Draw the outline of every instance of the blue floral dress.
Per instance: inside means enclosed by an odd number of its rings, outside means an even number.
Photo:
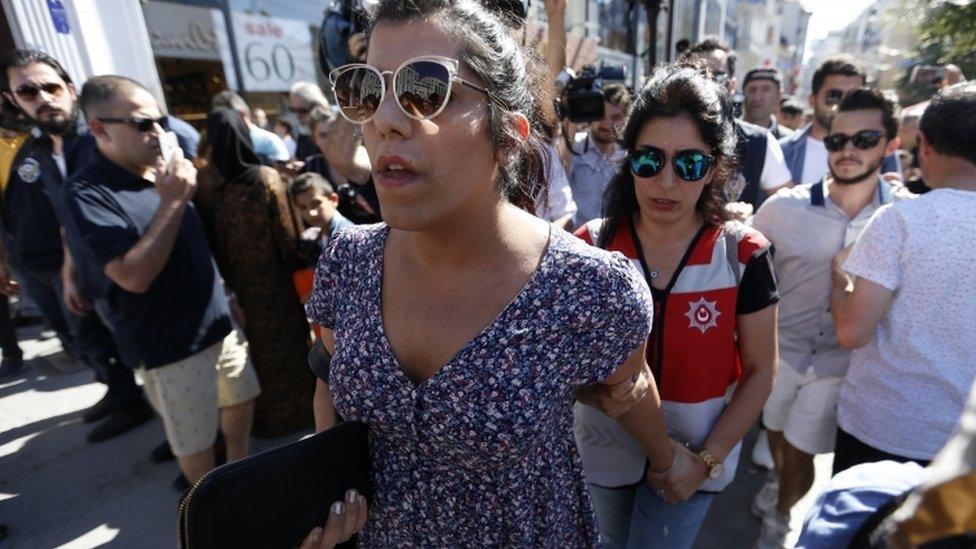
[[[383,255],[388,228],[384,224],[343,229],[330,243],[317,266],[314,289],[307,306],[309,317],[335,332],[336,351],[331,364],[330,383],[337,411],[345,418],[369,424],[374,495],[360,543],[376,547],[507,546],[581,547],[599,545],[596,525],[573,434],[573,394],[579,386],[603,381],[647,338],[650,331],[652,300],[639,272],[621,255],[601,251],[558,229],[552,229],[543,259],[521,292],[484,331],[469,342],[432,377],[416,386],[403,372],[386,337],[381,311]]]

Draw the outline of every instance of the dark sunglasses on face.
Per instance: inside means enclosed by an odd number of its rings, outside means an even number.
[[[140,132],[148,132],[152,131],[157,123],[164,131],[169,131],[169,124],[167,116],[157,118],[140,117],[124,118],[111,118],[99,117],[98,120],[103,123],[112,124],[128,124]]]
[[[294,113],[298,115],[306,115],[310,113],[311,112],[311,108],[291,108],[290,110]]]
[[[832,133],[824,138],[824,146],[830,152],[841,152],[844,148],[849,140],[857,149],[868,150],[876,146],[884,135],[881,131],[873,130],[862,130],[852,135],[848,135],[843,133]]]
[[[36,100],[41,92],[58,99],[65,90],[65,86],[60,83],[45,83],[38,86],[25,84],[17,88],[14,92],[19,98],[25,101],[31,102]]]
[[[678,177],[686,181],[693,182],[703,179],[716,159],[711,155],[701,150],[687,149],[676,152],[671,159],[671,163]],[[630,169],[635,176],[646,178],[653,177],[663,170],[666,160],[666,156],[663,150],[655,147],[643,147],[632,152],[629,157]]]
[[[824,101],[829,106],[838,105],[843,97],[845,91],[837,89],[831,89],[827,91]]]
[[[432,119],[443,111],[449,101],[454,82],[458,83],[484,94],[488,100],[506,110],[510,110],[506,102],[485,89],[458,76],[459,62],[454,59],[437,56],[422,56],[405,61],[394,71],[381,71],[367,64],[351,64],[340,67],[331,72],[329,77],[334,89],[337,103],[344,118],[354,123],[363,124],[371,120],[382,103],[386,92],[385,74],[393,74],[393,93],[397,105],[408,117],[418,120]]]

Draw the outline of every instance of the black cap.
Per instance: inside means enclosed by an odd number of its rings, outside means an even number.
[[[782,78],[779,71],[773,68],[757,68],[749,71],[746,75],[743,82],[743,90],[750,81],[757,80],[768,80],[776,83],[779,88],[782,88]]]

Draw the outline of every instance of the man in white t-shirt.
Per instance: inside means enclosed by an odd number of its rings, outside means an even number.
[[[887,459],[927,464],[948,439],[963,408],[967,393],[976,373],[976,338],[971,337],[976,323],[976,246],[972,245],[976,229],[976,83],[967,83],[944,89],[929,105],[920,121],[919,152],[924,179],[933,190],[919,198],[883,207],[873,216],[847,257],[844,251],[835,258],[831,308],[840,344],[855,351],[839,393],[834,474],[855,465]]]
[[[792,176],[792,181],[797,184],[811,184],[819,181],[828,174],[827,151],[822,141],[827,134],[833,111],[846,91],[865,86],[866,78],[864,69],[852,56],[842,55],[825,60],[814,73],[812,84],[812,93],[809,99],[814,115],[812,123],[780,141],[786,164]],[[881,169],[881,173],[900,172],[896,154],[887,155]]]
[[[829,307],[833,257],[856,239],[876,210],[891,202],[916,196],[901,188],[894,188],[881,179],[880,169],[884,156],[898,148],[896,108],[892,101],[876,90],[861,87],[844,95],[825,140],[830,149],[828,160],[831,173],[818,183],[781,190],[763,204],[753,219],[753,227],[762,232],[775,246],[774,265],[781,295],[778,325],[779,371],[763,412],[763,423],[766,427],[777,473],[755,498],[752,511],[764,519],[757,549],[782,547],[789,530],[791,508],[810,490],[814,477],[814,455],[833,452],[836,429],[836,405],[839,389],[850,360],[850,352],[838,344]]]

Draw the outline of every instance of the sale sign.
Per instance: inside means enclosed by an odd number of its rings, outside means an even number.
[[[243,87],[248,91],[288,91],[293,83],[300,81],[315,81],[316,72],[312,44],[312,35],[307,23],[299,20],[283,19],[237,12],[233,12],[232,17],[236,43],[243,81]]]

